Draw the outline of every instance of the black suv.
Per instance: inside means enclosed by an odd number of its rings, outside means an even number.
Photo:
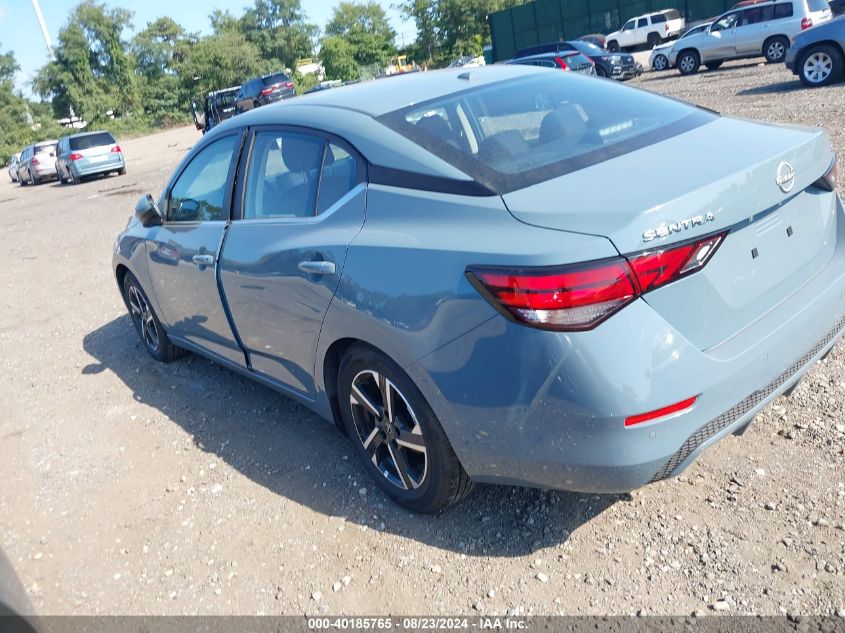
[[[295,96],[295,87],[291,79],[286,73],[278,72],[251,79],[241,86],[235,100],[235,113],[239,114],[258,107]]]
[[[201,114],[196,103],[192,101],[192,112],[196,127],[205,134],[218,124],[234,115],[235,106],[234,108],[235,99],[241,88],[237,86],[231,88],[210,92],[205,97],[203,108]]]

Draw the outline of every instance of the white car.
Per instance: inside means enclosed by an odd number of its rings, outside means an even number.
[[[667,9],[639,16],[628,20],[619,31],[609,34],[606,40],[607,49],[614,52],[646,44],[651,47],[655,46],[666,40],[674,38],[684,30],[685,20],[677,9]]]
[[[681,74],[688,75],[697,72],[702,63],[711,70],[719,67],[726,60],[749,58],[764,56],[769,63],[780,63],[784,61],[791,39],[806,29],[830,20],[832,13],[826,0],[771,0],[733,9],[721,15],[704,31],[675,42],[669,52],[668,61],[679,69]]]
[[[676,44],[675,40],[653,47],[649,60],[649,65],[652,70],[659,71],[667,70],[672,66],[669,61],[669,52]],[[712,23],[708,22],[693,27],[688,30],[680,37],[678,41],[698,34],[707,29]]]
[[[8,167],[8,172],[12,182],[18,182],[18,175],[17,170],[21,154],[17,153],[12,156],[9,162]]]

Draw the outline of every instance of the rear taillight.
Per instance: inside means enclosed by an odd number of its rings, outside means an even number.
[[[804,30],[811,28],[813,26],[813,22],[811,18],[807,17],[806,17],[801,20],[801,29]]]
[[[467,277],[477,290],[499,311],[512,320],[543,329],[563,331],[580,331],[592,329],[641,295],[699,270],[705,266],[725,238],[725,232],[681,244],[642,252],[629,256],[556,267],[530,268],[474,267],[467,268]]]
[[[834,157],[833,163],[825,174],[813,184],[817,187],[829,191],[835,191],[839,178],[838,162],[836,157]]]
[[[69,161],[74,161],[79,160],[83,158],[83,155],[79,153],[71,153],[69,156]]]
[[[31,164],[34,165],[39,165],[39,161],[36,156],[31,159]]]
[[[688,410],[696,403],[697,396],[692,397],[682,401],[650,412],[627,417],[623,426],[628,427],[662,418],[666,416]]]
[[[568,70],[568,66],[564,60],[560,57],[555,57],[555,61],[559,66],[560,68],[564,70]]]
[[[110,151],[113,153],[121,153],[121,149],[119,145],[114,145],[116,146],[112,147]]]
[[[294,88],[294,83],[292,82],[287,82],[283,85],[287,88]]]

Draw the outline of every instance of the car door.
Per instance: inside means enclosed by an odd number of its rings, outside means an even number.
[[[636,26],[636,19],[632,19],[625,23],[619,35],[619,44],[620,48],[634,45]]]
[[[739,14],[735,12],[724,15],[712,24],[702,41],[701,53],[702,55],[702,62],[732,58],[736,55],[735,40],[735,25]]]
[[[634,34],[634,38],[633,45],[639,45],[645,43],[647,40],[649,28],[649,19],[646,17],[642,17],[637,20],[637,25]]]
[[[734,39],[737,56],[752,55],[760,55],[763,43],[766,36],[767,27],[772,17],[772,5],[758,5],[743,10],[738,17]]]
[[[244,356],[234,337],[218,290],[217,277],[218,256],[229,220],[234,176],[243,136],[243,131],[234,131],[207,144],[183,167],[165,193],[162,204],[166,217],[162,225],[152,229],[147,244],[149,274],[168,334],[177,343],[184,341],[239,365],[245,365]]]
[[[366,200],[365,165],[353,150],[341,140],[291,128],[259,128],[253,135],[249,164],[244,166],[243,191],[236,194],[236,200],[243,200],[242,206],[227,235],[220,263],[221,284],[239,338],[248,356],[251,369],[307,397],[315,396],[313,376],[316,346],[322,322],[340,280],[348,245],[363,226]]]

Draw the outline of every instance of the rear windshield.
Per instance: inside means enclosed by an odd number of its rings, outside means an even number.
[[[816,12],[828,10],[830,7],[826,0],[807,0],[808,9],[812,12]]]
[[[218,108],[226,108],[234,104],[237,94],[236,92],[230,92],[226,93],[222,93],[214,96],[214,101]]]
[[[69,140],[69,149],[73,151],[79,151],[97,147],[116,144],[116,142],[112,135],[107,132],[100,132],[82,136],[72,137]]]
[[[566,63],[571,66],[579,67],[584,65],[588,65],[592,62],[582,53],[575,51],[570,52],[562,53],[563,58]]]
[[[585,41],[576,41],[572,42],[573,46],[582,52],[594,56],[599,56],[604,54],[605,52],[602,48],[593,43]]]
[[[681,18],[679,11],[673,9],[666,11],[666,12],[662,14],[665,15],[668,20],[676,20]]]
[[[514,190],[590,166],[671,137],[715,119],[715,114],[652,93],[586,77],[577,73],[537,72],[522,77],[480,86],[411,106],[380,117],[381,122],[459,169],[498,193]]]
[[[288,75],[281,73],[276,74],[261,78],[265,86],[270,86],[275,84],[289,81]]]
[[[652,16],[651,15],[651,20],[652,24],[661,23],[663,23],[667,21],[667,16],[664,14],[657,14]]]
[[[54,155],[56,148],[56,144],[50,144],[44,145],[35,146],[34,150],[34,154],[38,155],[45,154]]]

